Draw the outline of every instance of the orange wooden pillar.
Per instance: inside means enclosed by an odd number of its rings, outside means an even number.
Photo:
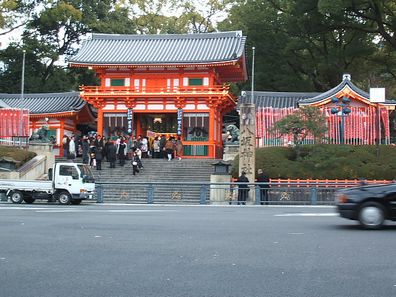
[[[59,129],[60,137],[60,156],[64,157],[64,148],[63,139],[65,131],[64,126],[65,128],[65,121],[63,117],[60,121],[60,131]]]
[[[210,107],[209,116],[209,142],[208,157],[213,158],[215,158],[215,151],[216,153],[215,144],[214,133],[216,128],[215,125],[215,111],[213,106]]]
[[[103,135],[103,115],[104,117],[103,111],[103,107],[99,107],[98,109],[97,126],[97,134],[99,135]]]

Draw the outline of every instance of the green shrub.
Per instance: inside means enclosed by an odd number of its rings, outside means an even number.
[[[1,146],[0,147],[0,160],[2,157],[12,159],[19,162],[21,162],[16,166],[19,167],[33,158],[37,155],[36,153],[28,151],[24,149],[20,149],[15,147]]]
[[[380,146],[378,151],[376,146],[360,145],[362,146],[338,145],[305,145],[300,148],[300,156],[298,159],[294,149],[287,147],[276,147],[260,148],[256,150],[256,169],[261,168],[272,178],[309,179],[357,179],[362,178],[383,180],[381,179],[391,180],[396,179],[396,147],[392,146]],[[232,173],[233,177],[237,177],[238,173],[238,156],[233,164]]]

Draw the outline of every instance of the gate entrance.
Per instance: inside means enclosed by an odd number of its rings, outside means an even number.
[[[136,135],[141,135],[146,136],[148,132],[153,132],[156,134],[177,134],[177,113],[154,113],[150,114],[144,113],[136,113],[135,115]]]

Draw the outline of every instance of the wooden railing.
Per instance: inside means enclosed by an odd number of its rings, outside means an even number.
[[[313,187],[328,188],[339,188],[352,187],[365,184],[369,185],[376,184],[387,184],[392,183],[395,181],[387,180],[370,180],[354,179],[350,180],[346,179],[326,179],[322,180],[318,179],[274,179],[270,178],[269,186],[273,188],[277,187],[282,188],[288,187],[293,188]],[[236,182],[237,178],[232,178],[232,182]]]
[[[340,188],[356,186],[364,184],[384,184],[391,183],[394,181],[384,180],[369,180],[355,179],[351,180],[345,179],[326,179],[322,180],[316,179],[270,179],[270,183],[271,187],[321,187]]]
[[[96,86],[83,86],[79,89],[86,95],[102,95],[100,96],[112,95],[112,96],[116,95],[120,96],[125,95],[137,95],[135,96],[144,95],[158,96],[161,95],[195,95],[204,94],[223,95],[227,95],[229,91],[229,86],[222,86],[206,87],[204,86],[184,87],[132,87],[134,86],[128,87],[123,86],[119,87],[110,86],[112,87]]]
[[[220,93],[229,91],[229,86],[219,86],[209,87],[205,86],[183,87],[129,87],[121,86],[123,87],[118,87],[110,86],[112,87],[96,86],[81,86],[80,90],[86,93],[107,93],[109,92],[124,93],[175,93],[173,94],[181,93],[191,94],[198,93]]]

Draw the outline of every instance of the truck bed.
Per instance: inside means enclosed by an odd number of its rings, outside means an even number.
[[[32,180],[0,180],[0,191],[5,191],[15,189],[22,191],[28,191],[45,192],[49,193],[53,192],[52,181]]]

